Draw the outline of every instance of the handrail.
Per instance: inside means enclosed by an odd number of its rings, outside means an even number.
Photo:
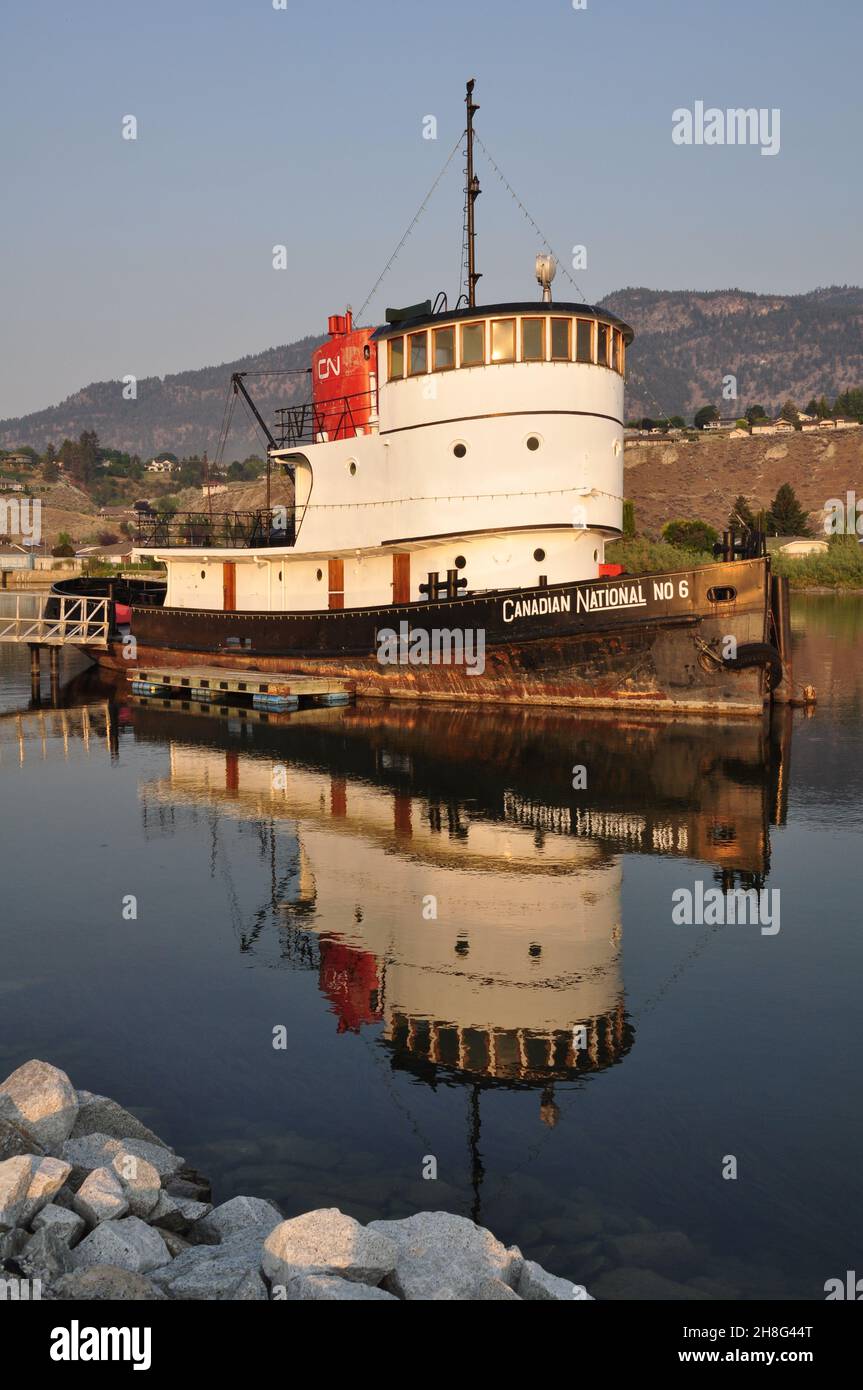
[[[15,594],[15,615],[0,614],[0,642],[36,645],[88,645],[107,646],[112,623],[112,600],[106,597],[98,598],[52,594],[40,596],[36,613],[21,613],[21,600],[25,599],[32,605],[33,594]]]
[[[275,545],[292,545],[295,533],[294,506],[286,505],[245,512],[214,512],[212,516],[205,512],[143,514],[139,518],[135,541],[137,547],[149,549],[184,547],[203,549],[213,548],[226,549],[263,548]]]
[[[376,393],[373,389],[323,400],[313,400],[279,408],[275,412],[278,418],[275,430],[278,447],[294,447],[303,443],[319,443],[367,432],[371,424],[376,422]]]

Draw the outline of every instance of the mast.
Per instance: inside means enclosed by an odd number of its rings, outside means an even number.
[[[466,85],[467,133],[466,204],[467,208],[468,286],[468,307],[475,308],[475,284],[482,275],[475,270],[475,202],[481,191],[478,178],[474,172],[473,157],[473,115],[480,107],[473,102],[473,91],[476,79],[471,78]]]

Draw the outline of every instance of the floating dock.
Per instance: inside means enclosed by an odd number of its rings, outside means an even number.
[[[217,667],[197,667],[169,669],[148,666],[134,668],[128,673],[133,695],[175,698],[180,695],[189,700],[210,704],[251,703],[254,708],[265,711],[288,712],[304,707],[345,705],[353,701],[355,694],[352,682],[326,677],[318,677],[297,673],[264,673],[251,670],[233,670]]]

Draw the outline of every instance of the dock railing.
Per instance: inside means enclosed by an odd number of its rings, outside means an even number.
[[[0,613],[0,643],[14,643],[41,646],[85,645],[107,647],[112,623],[112,600],[107,597],[72,596],[53,593],[37,596],[30,593],[15,593],[14,612],[9,611],[12,606],[8,601]]]

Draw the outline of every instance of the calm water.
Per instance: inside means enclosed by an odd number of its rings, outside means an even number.
[[[344,711],[312,711],[263,723],[142,706],[85,676],[66,682],[64,711],[29,712],[28,660],[0,647],[3,911],[0,921],[0,1076],[34,1055],[62,1065],[78,1084],[126,1102],[215,1183],[219,1201],[239,1192],[275,1197],[288,1214],[334,1204],[364,1220],[438,1207],[474,1216],[553,1270],[586,1282],[599,1297],[823,1297],[824,1281],[859,1267],[863,1164],[858,1072],[861,942],[863,603],[815,598],[796,602],[797,676],[818,686],[818,712],[753,727],[367,705]],[[671,894],[698,881],[780,889],[782,929],[674,925]],[[587,790],[572,790],[573,766],[587,768]],[[737,1180],[722,1179],[723,1162],[737,1158]]]

